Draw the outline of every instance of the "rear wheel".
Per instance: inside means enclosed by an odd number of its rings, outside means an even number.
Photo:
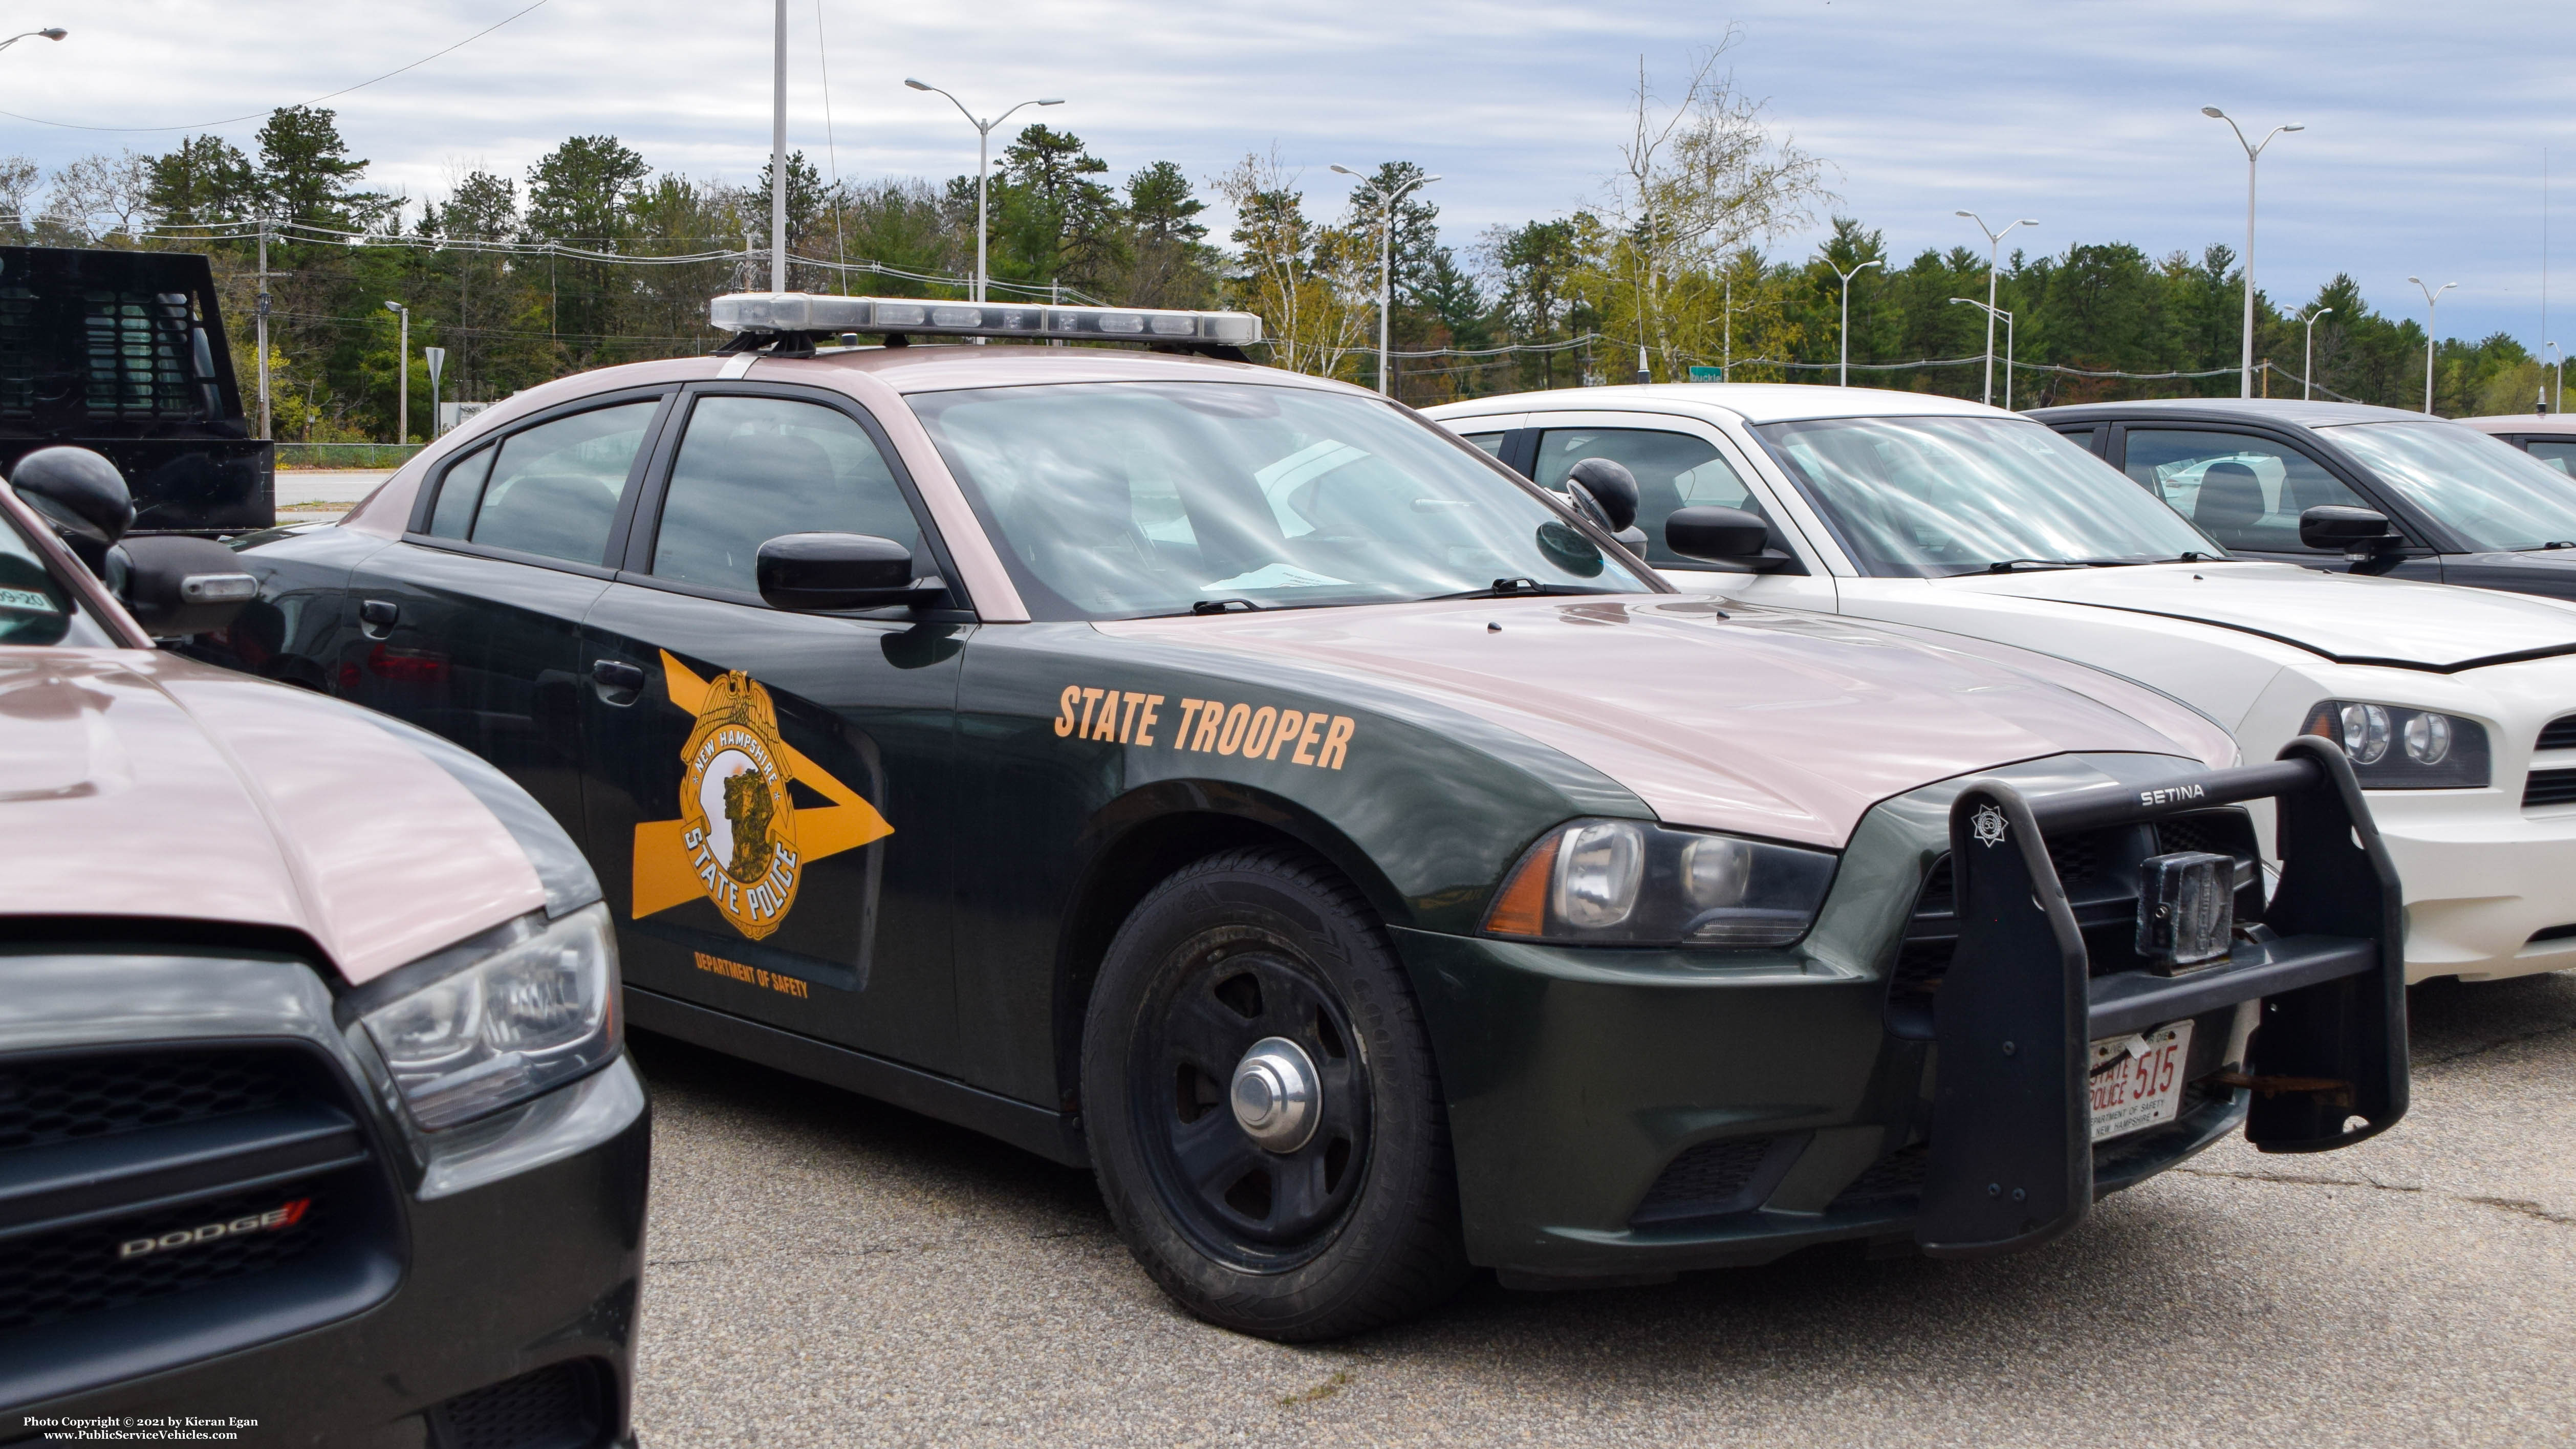
[[[1086,1130],[1107,1205],[1133,1255],[1168,1293],[1200,1317],[1242,1331],[1293,1341],[1338,1337],[1426,1309],[1452,1292],[1466,1272],[1445,1114],[1420,1015],[1380,922],[1353,888],[1311,857],[1284,848],[1229,851],[1180,870],[1137,906],[1110,946],[1089,1009],[1081,1068]]]

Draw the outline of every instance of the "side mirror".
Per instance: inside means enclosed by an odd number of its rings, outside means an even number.
[[[1640,506],[1641,492],[1632,472],[1613,460],[1596,457],[1578,461],[1569,471],[1566,482],[1578,508],[1608,532],[1616,536],[1633,526]]]
[[[1735,565],[1748,571],[1772,567],[1782,560],[1765,552],[1770,530],[1764,519],[1746,510],[1701,504],[1676,510],[1665,519],[1665,541],[1673,553],[1704,561]]]
[[[47,521],[92,571],[104,577],[106,555],[132,525],[136,512],[127,484],[114,464],[92,449],[57,445],[28,452],[9,473],[9,482],[16,492]]]
[[[125,540],[112,551],[108,572],[129,612],[149,635],[159,638],[197,635],[228,627],[259,593],[258,579],[244,570],[235,552],[208,539],[176,535],[148,535]]]
[[[799,611],[837,611],[934,602],[947,592],[944,579],[915,576],[911,553],[904,545],[879,536],[821,532],[783,535],[764,542],[756,553],[755,577],[762,599],[775,608]]]
[[[2368,556],[2404,542],[2385,515],[2375,510],[2343,505],[2319,505],[2305,510],[2299,518],[2299,538],[2307,548]]]

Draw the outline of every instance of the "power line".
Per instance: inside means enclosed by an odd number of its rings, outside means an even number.
[[[316,97],[300,104],[310,106],[359,90],[404,73],[448,54],[507,25],[551,1],[535,0],[531,4],[478,32],[420,59],[372,78]],[[97,126],[62,122],[4,111],[0,115],[55,128],[122,134],[201,130],[272,115],[274,110],[264,110],[230,118],[182,125],[143,127]]]

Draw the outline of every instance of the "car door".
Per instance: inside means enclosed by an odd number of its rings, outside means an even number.
[[[2302,448],[2274,435],[2207,425],[2131,424],[2112,429],[2114,459],[2134,481],[2187,517],[2233,555],[2329,569],[2347,568],[2340,552],[2311,549],[2298,538],[2299,515],[2312,506],[2337,505],[2378,510],[2407,527],[2407,513],[2370,494],[2361,483]],[[2420,546],[2401,553],[2385,574],[2440,581],[2440,557]]]
[[[1532,414],[1528,428],[1535,438],[1529,475],[1544,487],[1561,490],[1574,465],[1597,456],[1621,463],[1636,478],[1641,495],[1637,524],[1648,535],[1648,561],[1681,587],[1788,606],[1830,610],[1836,607],[1835,581],[1821,569],[1811,569],[1794,524],[1783,526],[1783,511],[1748,481],[1757,476],[1720,430],[1694,419],[1613,414]],[[1670,513],[1684,506],[1722,506],[1754,513],[1771,526],[1770,549],[1786,555],[1790,561],[1763,574],[1742,573],[1676,554],[1665,544],[1663,526]]]
[[[974,625],[962,607],[819,614],[774,610],[758,597],[753,562],[761,542],[792,532],[843,532],[889,537],[914,550],[918,572],[952,578],[900,464],[873,417],[837,393],[753,383],[706,383],[686,390],[663,437],[620,569],[590,609],[580,640],[588,847],[617,921],[628,985],[933,1070],[947,1070],[956,1053],[951,917],[954,715],[961,657]]]
[[[363,557],[351,572],[333,682],[335,693],[441,733],[490,761],[534,795],[578,839],[583,822],[576,708],[581,620],[608,585],[610,539],[622,540],[639,476],[671,389],[610,394],[539,414],[447,462],[425,485],[404,539]]]

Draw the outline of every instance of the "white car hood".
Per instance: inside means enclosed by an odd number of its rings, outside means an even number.
[[[2326,572],[2282,563],[2223,563],[2050,570],[1940,580],[1934,587],[2075,604],[2198,622],[2272,639],[2340,663],[2388,666],[2444,673],[2576,652],[2576,611],[2539,599],[2494,591]]]

